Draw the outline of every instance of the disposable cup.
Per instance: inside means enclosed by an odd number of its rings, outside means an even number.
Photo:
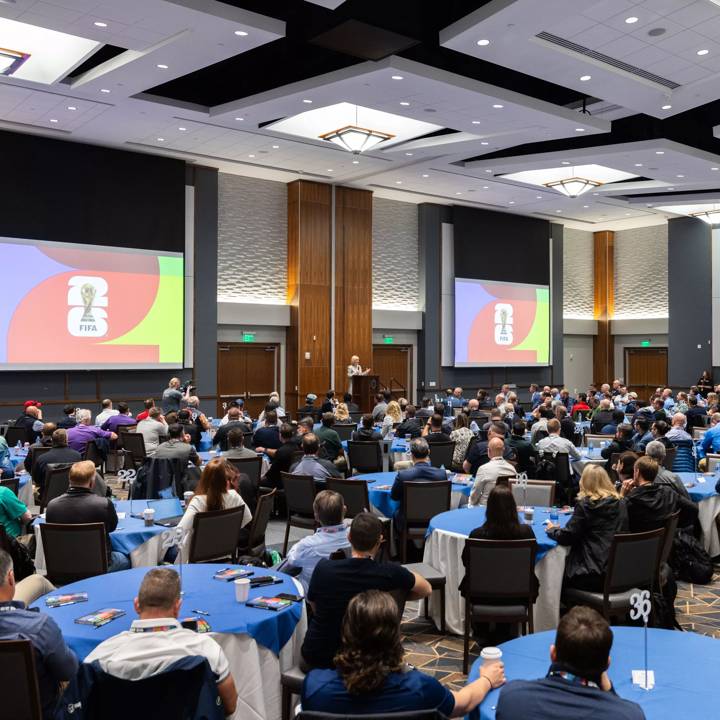
[[[250,582],[249,578],[238,578],[234,580],[235,594],[235,598],[237,602],[242,603],[246,602],[249,596]]]
[[[154,524],[155,510],[152,508],[147,508],[143,510],[143,514],[144,522],[146,526],[151,526]]]
[[[496,647],[486,647],[482,649],[480,656],[483,662],[484,666],[490,665],[501,661],[503,655],[502,650]]]

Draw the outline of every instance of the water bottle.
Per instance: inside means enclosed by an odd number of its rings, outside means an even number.
[[[21,451],[22,447],[22,444],[20,440],[18,440],[15,447],[16,454],[17,454]]]
[[[553,506],[550,510],[550,514],[549,517],[550,521],[554,524],[558,524],[559,518],[559,512],[557,507]]]

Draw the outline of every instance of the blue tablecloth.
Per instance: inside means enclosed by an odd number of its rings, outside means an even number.
[[[386,517],[392,517],[400,504],[398,501],[392,500],[390,496],[391,488],[397,474],[396,472],[382,472],[353,476],[353,479],[363,480],[368,482],[369,499],[372,505]],[[453,483],[452,488],[452,492],[457,492],[469,497],[472,487],[473,486],[460,483]]]
[[[16,468],[23,463],[27,455],[27,453],[24,449],[19,452],[20,453],[16,452],[15,448],[11,448],[9,458],[14,468]]]
[[[719,477],[717,473],[707,474],[682,472],[677,474],[680,478],[687,489],[692,500],[696,502],[700,502],[718,494],[715,489]]]
[[[212,437],[208,431],[202,431],[199,446],[196,448],[198,452],[203,451],[209,451],[212,446]]]
[[[617,692],[621,697],[638,703],[644,710],[647,720],[707,719],[718,715],[717,668],[720,664],[720,641],[694,633],[652,629],[648,630],[648,666],[655,674],[655,686],[650,692],[632,685],[631,671],[644,669],[643,628],[613,627],[614,638],[609,675]],[[548,631],[519,638],[501,645],[507,679],[537,679],[545,676],[550,665],[549,648],[555,637],[555,631]],[[480,720],[494,720],[501,688],[488,694],[480,708]],[[474,663],[468,676],[469,683],[479,677],[480,660]]]
[[[468,536],[472,530],[482,525],[485,520],[486,508],[483,506],[462,508],[442,513],[432,518],[429,525],[427,535],[429,535],[436,530],[443,530],[461,535]],[[549,519],[550,508],[535,507],[532,527],[536,537],[538,545],[536,560],[538,561],[550,550],[558,544],[546,534],[544,521]],[[559,525],[564,526],[571,517],[571,513],[559,513]],[[520,513],[521,522],[525,521]]]
[[[118,520],[118,528],[110,534],[112,550],[118,551],[128,555],[138,547],[157,535],[165,532],[167,528],[157,525],[146,527],[143,520],[131,517],[130,513],[131,501],[119,501],[115,503],[117,512],[126,512],[125,517]],[[132,512],[139,515],[147,506],[147,500],[132,500]],[[45,522],[44,518],[39,517],[33,522],[38,523]]]
[[[183,565],[183,601],[181,611],[181,618],[192,616],[194,610],[199,609],[208,612],[207,620],[213,633],[236,634],[248,634],[260,644],[277,654],[292,635],[302,613],[302,603],[294,603],[284,610],[276,611],[252,608],[235,601],[233,583],[213,580],[212,575],[227,565],[217,564]],[[63,593],[88,592],[88,602],[52,609],[45,607],[44,598],[40,598],[35,605],[48,614],[58,623],[65,640],[82,661],[101,641],[130,628],[131,622],[137,617],[132,605],[143,577],[150,568],[135,568],[130,570],[93,577],[61,588]],[[276,575],[283,583],[250,590],[250,598],[275,595],[280,592],[298,594],[297,586],[289,576],[259,568],[249,568],[257,575]],[[99,628],[74,623],[75,618],[103,608],[116,608],[126,611],[125,615]]]

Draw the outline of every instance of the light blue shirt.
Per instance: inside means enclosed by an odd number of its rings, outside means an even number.
[[[675,406],[675,400],[671,397],[669,397],[665,399],[664,404],[664,409],[667,410],[672,410]]]
[[[314,535],[304,537],[291,548],[287,556],[287,564],[293,567],[301,568],[301,574],[297,577],[306,593],[316,564],[322,559],[327,559],[335,550],[350,548],[350,544],[347,537],[347,527],[344,523],[339,525],[322,527],[318,528]]]
[[[699,457],[705,457],[707,452],[717,453],[720,452],[720,425],[716,425],[707,430],[703,437],[698,450]]]

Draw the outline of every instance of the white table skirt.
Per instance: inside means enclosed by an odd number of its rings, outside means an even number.
[[[720,495],[713,495],[703,500],[698,504],[699,514],[699,520],[703,533],[703,540],[706,551],[713,557],[720,555],[720,540],[716,523],[716,518],[720,513]]]
[[[449,632],[462,635],[464,631],[465,602],[458,589],[465,572],[464,565],[461,558],[466,536],[459,534],[435,529],[426,541],[423,561],[446,575],[446,626]],[[535,572],[540,584],[539,595],[534,607],[534,628],[535,632],[556,628],[559,620],[560,600],[567,548],[557,546],[548,552],[535,566]],[[440,593],[433,593],[429,606],[431,615],[438,628],[440,625]]]
[[[35,504],[33,494],[33,487],[32,482],[28,480],[25,484],[19,487],[18,494],[18,498],[26,507],[30,508],[36,505]]]

